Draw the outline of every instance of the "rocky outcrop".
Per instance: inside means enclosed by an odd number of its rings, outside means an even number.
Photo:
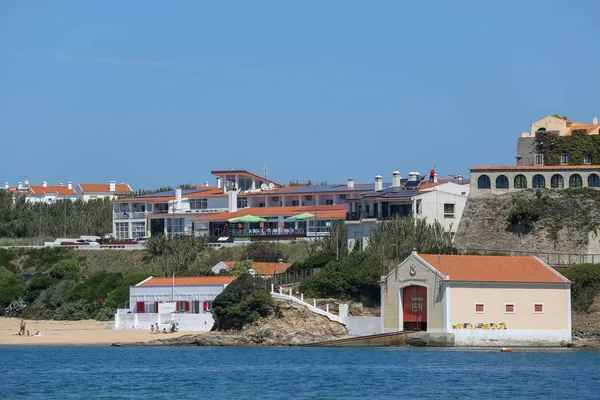
[[[230,331],[226,332],[220,331],[186,335],[175,338],[168,338],[142,342],[113,343],[113,346],[291,346],[337,339],[348,335],[347,329],[341,324],[334,322],[323,316],[313,313],[303,306],[291,302],[275,300],[275,311],[271,316],[260,319],[253,324],[245,327],[239,331]]]
[[[543,194],[551,204],[540,219],[533,224],[530,233],[515,232],[508,229],[508,216],[517,196],[525,196],[531,198],[535,196],[536,190],[526,190],[521,192],[468,199],[456,234],[455,245],[461,251],[474,251],[483,250],[503,252],[559,253],[564,254],[587,254],[598,253],[598,235],[594,233],[594,221],[600,221],[600,211],[597,205],[599,201],[593,197],[593,193],[585,192],[543,190]]]

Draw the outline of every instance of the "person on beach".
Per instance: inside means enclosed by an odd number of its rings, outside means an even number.
[[[166,334],[167,334],[166,328],[163,328],[163,333]]]
[[[29,330],[27,330],[27,336],[31,336]]]
[[[26,331],[26,325],[24,320],[22,319],[20,323],[20,329],[19,334],[20,336],[24,336]]]
[[[155,332],[155,327],[153,323],[151,326],[151,334],[154,334]]]

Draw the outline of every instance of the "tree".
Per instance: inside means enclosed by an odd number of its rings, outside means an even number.
[[[280,247],[277,243],[267,242],[252,242],[246,247],[247,251],[247,259],[257,262],[277,262],[281,259],[284,259],[284,254]]]
[[[79,280],[81,276],[81,265],[75,260],[66,259],[68,260],[61,260],[53,265],[49,272],[49,276],[61,280]]]
[[[230,272],[232,276],[240,276],[244,274],[247,274],[249,270],[253,268],[253,262],[248,260],[243,261],[235,262],[233,267]]]
[[[26,290],[27,288],[25,282],[22,278],[15,275],[3,274],[0,277],[0,313],[3,313],[7,306],[14,300],[25,297]]]
[[[216,297],[213,303],[212,311],[215,322],[215,329],[227,330],[232,329],[240,329],[245,325],[254,321],[260,317],[265,317],[271,313],[273,304],[271,297],[268,291],[263,288],[263,283],[260,279],[254,278],[247,273],[240,276],[225,288],[223,292]]]
[[[184,235],[180,236],[168,235],[159,235],[150,237],[146,246],[146,254],[149,260],[157,266],[159,274],[163,276],[169,276],[174,273],[177,275],[185,275],[193,263],[200,255],[207,245],[207,239],[203,236]]]

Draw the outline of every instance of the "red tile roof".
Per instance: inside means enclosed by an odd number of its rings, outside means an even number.
[[[78,184],[78,185],[84,193],[89,192],[105,192],[110,193],[110,184]],[[115,192],[111,192],[114,193],[118,192],[122,193],[128,193],[133,192],[131,188],[128,184],[122,183],[115,185]]]
[[[250,215],[263,217],[274,216],[291,216],[306,213],[315,214],[315,206],[300,206],[298,207],[257,207],[240,209],[235,212],[223,212],[197,218],[193,221],[225,221],[250,214]],[[346,217],[347,205],[333,205],[331,206],[316,206],[316,219],[342,219]]]
[[[175,277],[175,286],[191,286],[214,285],[220,285],[229,284],[234,281],[237,277],[233,276],[200,276],[196,277]],[[145,287],[152,286],[173,286],[173,278],[158,278],[152,277],[135,286],[141,286]]]
[[[592,132],[597,130],[600,125],[600,124],[585,124],[575,123],[578,125],[571,125],[570,129],[569,130],[565,135],[566,136],[571,136],[573,132],[573,131],[580,130],[585,130],[586,134],[590,134]]]
[[[70,189],[66,186],[29,186],[30,194],[38,195],[51,194],[55,193],[59,195],[77,195],[74,189]]]
[[[444,275],[449,276],[449,281],[486,282],[545,283],[570,283],[567,279],[532,256],[486,256],[419,254],[418,256]]]
[[[282,273],[286,271],[293,264],[289,263],[279,263],[257,262],[253,262],[253,268],[257,275],[270,275]],[[233,268],[235,261],[221,261],[225,264],[230,268]]]
[[[554,166],[478,166],[469,169],[472,171],[486,171],[517,170],[521,170],[525,171],[530,170],[591,170],[600,170],[600,165],[558,165]]]

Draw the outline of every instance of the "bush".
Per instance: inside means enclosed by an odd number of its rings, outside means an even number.
[[[81,268],[80,264],[76,260],[61,260],[53,265],[49,272],[49,276],[57,279],[64,280],[79,280],[81,276]]]
[[[560,271],[565,277],[572,281],[571,295],[572,299],[572,310],[579,312],[587,312],[595,297],[600,295],[600,264],[580,264]]]
[[[60,282],[60,280],[53,277],[48,276],[44,277],[40,277],[32,279],[28,284],[27,288],[27,292],[25,300],[29,303],[32,303],[39,295],[42,291],[47,289],[52,286]]]
[[[240,329],[245,325],[254,322],[257,318],[269,315],[272,310],[273,303],[269,292],[263,288],[264,282],[246,273],[240,276],[225,288],[223,292],[216,297],[213,303],[212,311],[215,322],[214,329],[226,330],[233,329]]]
[[[245,261],[241,261],[235,262],[233,267],[230,272],[231,275],[236,276],[240,276],[244,274],[247,274],[249,270],[253,268],[253,264],[252,261],[247,260]]]
[[[255,262],[277,262],[281,259],[284,260],[284,254],[281,248],[280,244],[269,242],[251,242],[246,248],[247,255],[247,259],[251,260]]]
[[[0,312],[3,313],[13,300],[25,297],[27,286],[24,280],[20,277],[13,275],[4,275],[0,277]]]
[[[65,280],[42,291],[34,302],[25,309],[23,313],[23,318],[38,319],[62,319],[60,318],[55,318],[56,311],[67,303],[66,297],[66,293],[73,287],[75,283],[69,280]]]

